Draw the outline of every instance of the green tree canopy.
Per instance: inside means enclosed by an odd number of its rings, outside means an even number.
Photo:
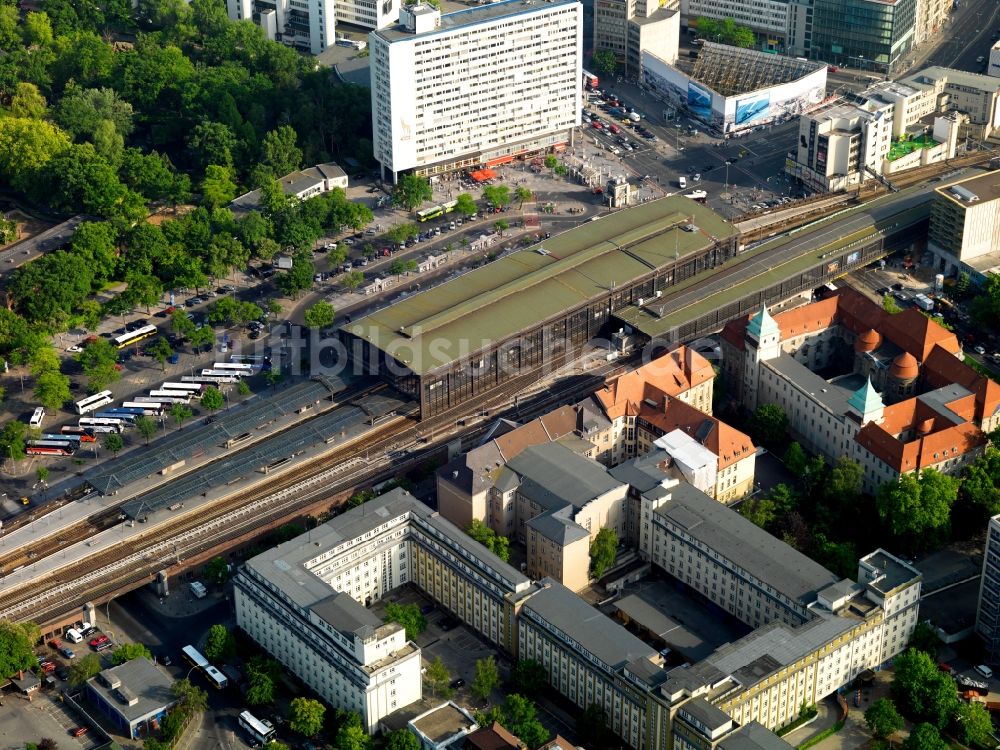
[[[14,622],[4,619],[0,624],[0,674],[6,678],[14,676],[20,671],[25,671],[36,665],[36,661],[33,646],[40,636],[39,627],[32,622]]]
[[[989,747],[992,743],[993,728],[990,713],[982,703],[972,701],[968,702],[958,702],[953,719],[953,727],[956,737],[965,745],[971,747]]]
[[[387,605],[385,618],[386,622],[394,622],[404,626],[407,640],[415,640],[426,628],[426,621],[419,608],[416,604],[400,604],[392,602]]]
[[[5,460],[9,458],[13,461],[18,461],[26,458],[26,442],[28,435],[28,426],[20,420],[11,420],[5,424],[0,434],[0,459]]]
[[[449,684],[451,680],[451,675],[447,668],[439,656],[437,656],[434,661],[427,666],[423,676],[426,683],[435,697],[447,697],[449,690]]]
[[[505,185],[488,185],[483,190],[483,197],[486,202],[495,209],[502,208],[510,204],[511,200],[510,188]]]
[[[123,437],[118,432],[112,432],[107,434],[106,434],[102,442],[104,449],[109,451],[117,456],[120,451],[123,450],[125,445]]]
[[[152,661],[152,654],[148,648],[143,644],[139,643],[124,643],[117,647],[112,654],[112,661],[115,665],[119,665],[137,658],[144,657]]]
[[[894,679],[892,685],[892,695],[895,703],[905,715],[917,721],[926,721],[937,727],[943,727],[953,714],[957,703],[955,684],[951,677],[940,671],[935,663],[928,654],[911,648],[895,658]]]
[[[896,481],[886,483],[880,486],[876,494],[876,505],[879,516],[886,527],[907,550],[916,551],[932,547],[947,534],[950,523],[950,512],[958,494],[959,481],[930,467],[919,474],[904,474]]]
[[[433,196],[431,186],[425,178],[410,174],[404,174],[399,180],[392,193],[392,200],[395,205],[410,211],[414,211],[423,203],[431,200]]]
[[[782,448],[787,441],[788,419],[781,407],[775,404],[762,404],[756,409],[751,418],[749,427],[751,435],[756,443],[774,449]]]
[[[390,733],[386,739],[385,746],[385,750],[420,750],[421,746],[419,741],[413,733],[408,728],[400,728]]]
[[[317,700],[301,697],[297,697],[292,700],[289,707],[289,729],[307,737],[315,737],[322,729],[326,707]]]
[[[618,64],[614,51],[606,50],[601,50],[595,51],[592,58],[592,64],[596,73],[601,76],[614,76],[617,70]]]
[[[201,406],[210,411],[216,411],[224,406],[224,397],[221,391],[213,386],[206,388],[200,400]]]
[[[864,714],[865,721],[873,735],[876,739],[883,740],[894,734],[903,727],[903,720],[891,699],[883,697],[871,704]]]
[[[902,744],[903,750],[947,750],[948,744],[941,736],[937,727],[929,723],[925,722],[917,725]]]
[[[537,718],[537,711],[533,702],[529,699],[516,693],[511,693],[506,698],[501,709],[504,717],[503,726],[523,741],[530,749],[534,750],[548,741],[550,734]]]
[[[87,680],[99,674],[103,667],[101,661],[100,655],[96,653],[91,653],[76,659],[70,664],[68,683],[74,687],[79,687],[85,684]]]
[[[475,675],[470,687],[472,694],[483,701],[488,701],[493,690],[500,686],[501,682],[499,671],[495,659],[492,655],[475,661]]]
[[[456,196],[455,211],[461,215],[467,217],[478,213],[478,207],[472,195],[468,193],[461,193]]]
[[[335,311],[333,306],[324,300],[319,300],[304,311],[304,323],[311,328],[319,329],[328,328],[333,325],[335,317]]]
[[[236,654],[236,644],[235,637],[228,627],[220,624],[215,624],[209,628],[204,649],[205,657],[213,662],[226,660]]]
[[[474,518],[467,532],[472,538],[485,546],[492,552],[505,562],[509,562],[510,553],[509,548],[509,539],[499,535],[492,529],[479,520]]]
[[[614,565],[616,559],[619,540],[617,534],[613,528],[605,527],[598,532],[590,546],[590,564],[591,572],[594,578],[601,578],[608,569]]]
[[[522,659],[515,664],[511,671],[510,680],[513,691],[530,697],[537,696],[548,683],[548,674],[546,668],[539,662],[529,659]]]

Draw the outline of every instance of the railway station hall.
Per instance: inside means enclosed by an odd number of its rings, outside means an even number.
[[[496,260],[343,326],[340,333],[351,357],[368,373],[375,374],[419,402],[421,418],[427,418],[484,395],[514,378],[559,365],[594,337],[607,336],[619,328],[614,319],[615,310],[658,297],[663,292],[736,256],[738,230],[710,209],[684,196],[671,196],[607,215]]]

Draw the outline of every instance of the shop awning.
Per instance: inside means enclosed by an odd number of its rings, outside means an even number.
[[[513,162],[515,158],[511,155],[506,155],[504,156],[498,157],[490,160],[486,162],[486,167],[494,167]]]
[[[485,168],[469,173],[470,178],[476,182],[484,182],[497,177],[496,172],[491,169]]]

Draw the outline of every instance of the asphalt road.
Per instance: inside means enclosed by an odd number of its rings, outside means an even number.
[[[927,65],[939,65],[977,73],[985,73],[991,45],[1000,37],[1000,4],[997,0],[971,0],[964,3],[953,15],[945,31],[945,41],[927,61]],[[981,63],[976,60],[981,56],[987,59]]]

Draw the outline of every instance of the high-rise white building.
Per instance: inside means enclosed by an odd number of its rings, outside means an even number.
[[[977,610],[976,633],[983,640],[987,654],[987,661],[995,665],[1000,654],[1000,514],[991,518],[988,525],[979,598]]]
[[[500,165],[524,154],[562,148],[570,141],[572,129],[580,124],[582,60],[582,6],[579,0],[509,0],[442,15],[438,9],[420,4],[400,10],[400,25],[369,34],[374,148],[375,158],[394,179],[406,170],[429,176],[467,168]]]
[[[269,39],[283,42],[302,51],[317,55],[335,43],[335,32],[336,14],[341,4],[331,0],[226,0],[228,15],[233,20],[250,20],[262,27]]]

